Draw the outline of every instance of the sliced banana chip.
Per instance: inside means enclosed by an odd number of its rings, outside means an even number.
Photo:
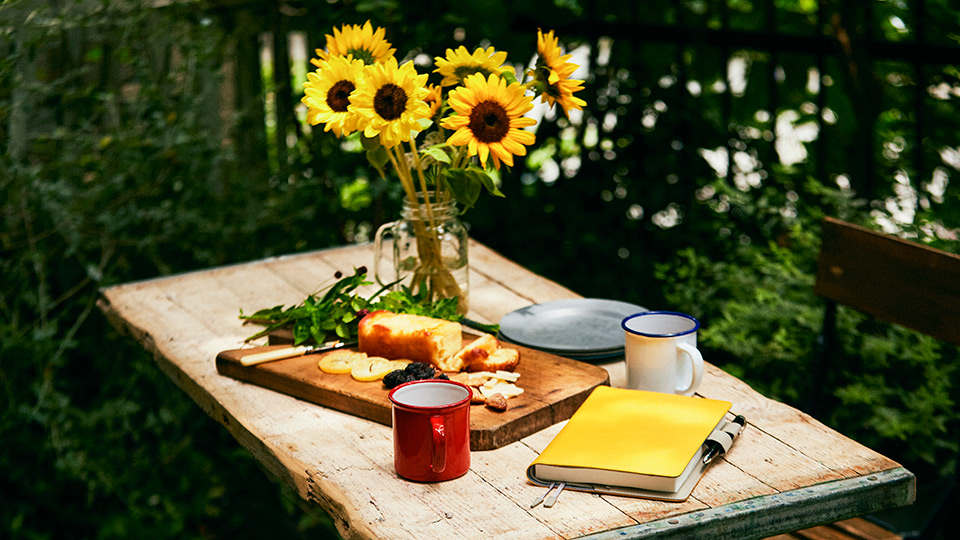
[[[364,353],[348,350],[337,350],[325,354],[318,363],[319,369],[327,373],[339,374],[350,373],[355,366],[367,361],[368,356]]]
[[[400,369],[404,369],[408,365],[412,363],[412,360],[404,359],[396,359],[392,360],[388,360],[394,365],[393,370]]]
[[[352,377],[357,380],[363,382],[375,381],[381,379],[387,374],[398,368],[396,362],[380,357],[369,357],[366,362],[361,362],[354,366],[350,372]]]

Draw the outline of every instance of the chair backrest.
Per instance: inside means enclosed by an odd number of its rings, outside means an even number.
[[[960,256],[877,232],[832,218],[826,218],[823,223],[822,242],[814,291],[819,296],[945,341],[960,345]]]

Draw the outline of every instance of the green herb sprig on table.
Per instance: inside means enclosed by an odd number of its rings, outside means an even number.
[[[371,284],[366,279],[366,267],[355,268],[354,275],[341,278],[342,274],[338,273],[334,276],[339,279],[321,296],[317,293],[311,294],[300,304],[287,308],[282,305],[260,310],[250,315],[244,315],[241,309],[240,318],[246,321],[266,324],[265,328],[244,340],[249,342],[283,328],[292,330],[295,346],[312,338],[318,344],[326,341],[329,336],[336,336],[344,340],[356,338],[356,329],[359,319],[370,310],[370,300],[364,298],[355,292],[358,287]],[[386,289],[385,287],[370,297],[374,298]]]
[[[248,342],[285,328],[292,330],[295,346],[311,340],[319,344],[334,336],[345,341],[356,340],[359,322],[367,313],[379,310],[420,315],[459,322],[466,322],[463,316],[457,313],[457,298],[447,298],[430,301],[430,293],[422,287],[416,295],[406,286],[397,291],[387,292],[395,283],[387,284],[366,299],[356,291],[359,287],[374,284],[367,280],[367,268],[355,268],[353,276],[344,277],[338,272],[334,275],[338,280],[320,296],[320,292],[309,295],[302,303],[286,308],[282,305],[260,310],[250,315],[240,314],[241,320],[264,324],[265,328],[244,340]],[[498,325],[486,325],[470,321],[470,325],[493,334],[498,331]]]

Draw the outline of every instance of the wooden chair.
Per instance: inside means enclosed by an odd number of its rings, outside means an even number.
[[[822,243],[814,292],[834,305],[838,303],[951,343],[960,344],[960,256],[877,232],[832,218],[823,220]]]
[[[815,373],[824,373],[830,368],[828,354],[837,347],[835,322],[837,305],[841,304],[886,321],[906,327],[940,340],[960,345],[960,256],[880,233],[832,218],[823,220],[822,243],[814,292],[826,301],[824,331],[820,340],[820,365],[815,367]],[[893,517],[896,513],[874,516],[870,519],[898,532],[903,538],[919,538],[936,525],[937,512],[952,498],[956,498],[960,470],[959,466],[954,478],[944,480],[945,487],[939,490],[918,486],[917,503],[898,513],[912,517],[930,514],[912,524],[896,523]],[[814,415],[820,398],[820,385],[815,384],[807,408]]]

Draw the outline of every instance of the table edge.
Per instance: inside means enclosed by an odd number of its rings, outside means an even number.
[[[751,540],[764,538],[859,516],[883,509],[911,504],[916,497],[916,477],[903,466],[862,476],[831,481],[796,490],[761,496],[717,507],[645,523],[582,536],[576,540],[619,540],[655,538],[659,540],[695,539],[699,538]],[[812,502],[815,511],[798,516],[793,506],[798,501]],[[843,499],[855,499],[858,503],[845,511],[838,511],[836,503]],[[765,516],[761,522],[752,518],[760,513]],[[781,519],[769,519],[772,513]]]

